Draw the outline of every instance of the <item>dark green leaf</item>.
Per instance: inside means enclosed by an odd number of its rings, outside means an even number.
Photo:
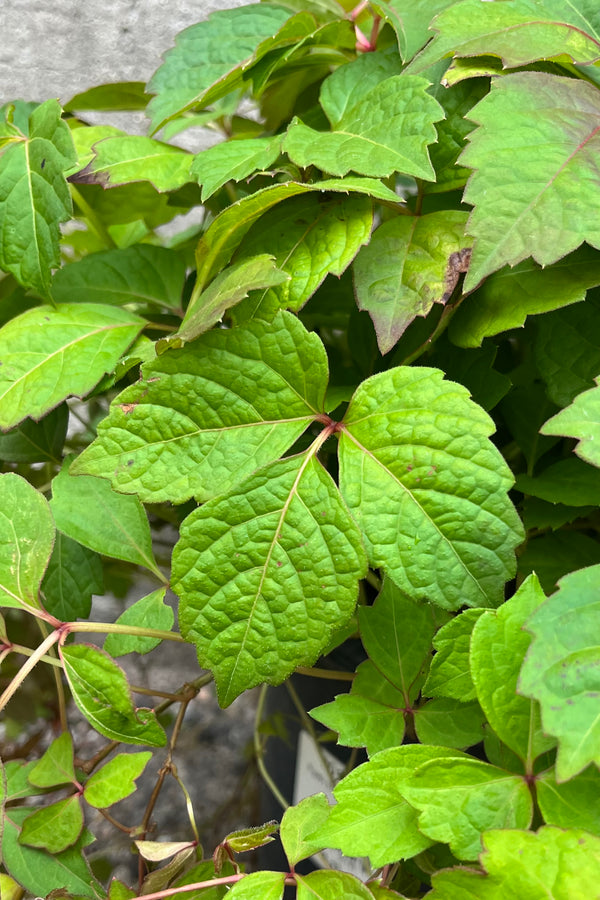
[[[561,503],[572,506],[600,505],[600,472],[594,467],[574,457],[570,457],[551,465],[538,475],[534,477],[524,474],[517,476],[516,487],[525,494],[555,503]]]
[[[90,613],[93,594],[102,594],[104,589],[102,564],[97,554],[71,538],[57,531],[54,547],[42,585],[45,609],[61,621],[66,622],[79,618],[86,619]]]
[[[600,837],[600,774],[593,764],[576,777],[563,783],[557,783],[554,769],[544,772],[536,779],[536,797],[543,817],[546,823],[564,828],[581,828]]]
[[[593,294],[585,302],[565,309],[558,310],[541,318],[538,323],[534,349],[537,366],[546,384],[549,398],[559,406],[564,407],[571,403],[577,394],[592,387],[600,370],[600,327],[598,323],[600,312],[600,297]],[[600,256],[596,259],[600,264]]]
[[[485,716],[478,702],[473,701],[466,703],[447,698],[442,698],[429,701],[418,708],[414,714],[415,730],[418,738],[421,743],[460,749],[464,749],[481,742],[484,734],[483,727]]]
[[[532,571],[538,575],[543,590],[548,594],[554,591],[559,580],[568,573],[590,566],[600,564],[600,542],[586,534],[578,531],[561,530],[530,539],[518,560],[518,573],[520,578],[527,577]]]
[[[9,462],[25,463],[42,462],[59,462],[67,431],[69,412],[67,405],[63,403],[53,410],[38,423],[27,418],[20,426],[4,434],[0,434],[0,459]]]
[[[580,458],[596,467],[600,466],[600,456],[598,450],[598,444],[594,444],[596,438],[600,438],[600,392],[595,378],[597,386],[577,396],[572,404],[546,422],[542,427],[541,432],[546,435],[564,435],[578,440],[575,451]]]

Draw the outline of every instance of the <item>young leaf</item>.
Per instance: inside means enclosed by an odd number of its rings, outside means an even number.
[[[186,151],[174,146],[144,136],[132,135],[123,135],[105,138],[94,145],[94,156],[85,168],[69,178],[72,182],[99,183],[104,187],[138,181],[149,181],[160,193],[176,190],[191,180],[190,167],[193,157]]]
[[[10,472],[0,475],[0,607],[21,607],[26,606],[40,608],[38,591],[51,554],[55,535],[55,529],[47,500],[19,475]]]
[[[477,621],[473,630],[470,647],[471,672],[479,701],[491,726],[502,741],[526,763],[529,772],[536,757],[555,745],[554,740],[544,735],[541,727],[539,707],[536,702],[517,695],[517,683],[523,660],[532,638],[522,629],[528,618],[546,599],[536,576],[532,574],[520,587],[516,594],[496,611],[485,612]]]
[[[78,618],[88,618],[91,610],[91,603],[93,594],[102,594],[104,589],[102,564],[98,554],[57,530],[53,551],[41,586],[44,599],[44,608],[62,622],[73,621]]]
[[[600,352],[598,345],[600,338],[600,328],[598,324],[600,313],[600,299],[592,294],[585,302],[563,310],[559,310],[541,318],[537,324],[534,352],[538,369],[546,384],[549,398],[562,408],[569,405],[579,393],[594,386],[595,377],[600,371]]]
[[[368,888],[354,876],[348,873],[327,869],[320,871],[314,871],[304,876],[297,875],[297,900],[338,900],[342,897],[346,900],[372,900],[372,895]]]
[[[171,250],[149,244],[136,244],[130,247],[91,254],[58,270],[55,274],[52,285],[52,293],[55,300],[60,303],[94,302],[119,306],[134,302],[164,310],[178,309],[181,305],[186,269],[185,260],[183,256]]]
[[[122,355],[144,326],[144,321],[128,311],[101,305],[83,303],[79,304],[62,304],[53,308],[46,306],[30,309],[8,323],[0,330],[0,357],[3,362],[0,372],[0,427],[7,430],[29,416],[37,420],[69,396],[83,397],[94,387],[105,373],[112,370]]]
[[[434,842],[421,833],[417,826],[418,813],[404,798],[403,790],[415,768],[429,760],[441,759],[443,763],[449,759],[464,756],[459,751],[443,748],[412,744],[383,751],[355,769],[336,786],[334,793],[337,804],[331,810],[328,819],[310,835],[311,840],[322,841],[325,846],[339,848],[346,856],[369,856],[373,868],[414,856],[431,846]]]
[[[420,743],[455,748],[461,750],[479,743],[483,740],[485,716],[479,704],[474,701],[467,703],[447,698],[438,698],[430,701],[420,706],[414,713],[414,727]]]
[[[330,477],[310,451],[260,469],[237,490],[205,504],[189,516],[182,525],[180,539],[174,550],[172,588],[181,597],[179,617],[182,634],[196,645],[200,664],[214,670],[220,704],[227,706],[244,690],[265,681],[274,685],[283,681],[298,664],[311,665],[328,642],[331,631],[349,618],[356,602],[358,580],[367,567],[359,533]]]
[[[275,5],[253,4],[249,6],[217,11],[211,14],[207,21],[187,28],[177,36],[175,47],[167,53],[164,63],[154,74],[147,87],[148,92],[157,95],[148,104],[148,113],[152,119],[152,128],[155,132],[171,118],[189,108],[206,106],[236,87],[245,65],[249,64],[261,42],[274,35],[290,16],[289,11]],[[224,80],[225,84],[220,91],[218,82]],[[231,72],[234,77],[226,78]]]
[[[531,795],[524,779],[473,758],[433,759],[419,766],[401,790],[407,801],[419,811],[418,827],[430,840],[448,843],[453,854],[462,860],[476,860],[481,851],[481,833],[495,827],[514,828],[527,828],[531,821],[533,807]]]
[[[313,192],[277,205],[262,217],[259,225],[248,233],[237,251],[237,259],[244,259],[259,253],[273,253],[277,265],[291,277],[267,293],[276,299],[277,305],[297,311],[308,301],[329,273],[340,276],[355,257],[360,247],[369,240],[373,221],[373,208],[370,198],[357,194],[341,195],[324,198]]]
[[[12,273],[20,283],[35,290],[45,297],[49,296],[51,269],[60,265],[59,243],[60,223],[69,219],[72,211],[69,189],[63,172],[75,164],[76,159],[69,128],[61,119],[61,108],[57,100],[48,100],[33,110],[28,120],[28,136],[21,134],[4,149],[0,158],[0,269]]]
[[[280,837],[290,866],[294,866],[300,861],[309,857],[323,849],[323,844],[309,839],[308,835],[315,831],[321,825],[328,815],[330,807],[324,794],[320,793],[305,798],[296,805],[288,808],[284,813],[280,827]]]
[[[106,480],[92,476],[78,477],[71,476],[72,462],[68,460],[52,483],[52,498],[50,506],[58,529],[83,545],[101,554],[143,566],[161,577],[152,549],[150,531],[146,513],[139,499],[114,492]]]
[[[63,403],[53,410],[39,422],[27,419],[19,426],[4,434],[0,434],[0,460],[19,463],[48,462],[59,463],[67,431],[69,412],[67,404]]]
[[[93,645],[76,644],[61,647],[60,653],[67,679],[77,706],[93,727],[101,734],[110,739],[132,744],[139,744],[151,746],[165,746],[166,737],[152,710],[134,708],[125,674],[106,653]]]
[[[73,741],[69,732],[64,732],[54,740],[42,756],[28,773],[28,779],[32,785],[44,788],[57,786],[76,782],[73,759]]]
[[[514,548],[521,540],[521,525],[507,496],[512,478],[498,451],[488,439],[493,425],[485,413],[470,400],[464,387],[442,380],[442,373],[435,369],[399,367],[365,380],[355,393],[344,419],[340,442],[340,484],[342,492],[363,533],[371,566],[384,568],[400,589],[415,600],[426,599],[450,610],[464,605],[489,606],[501,602],[504,584],[514,571]]]
[[[386,222],[376,230],[368,245],[360,251],[353,267],[358,307],[368,311],[375,325],[380,352],[385,354],[393,347],[416,316],[426,316],[435,303],[445,304],[454,291],[461,272],[466,271],[470,254],[471,239],[464,234],[467,217],[466,213],[457,210],[436,212],[423,216],[399,216]]]
[[[559,590],[542,605],[528,620],[526,627],[534,638],[521,672],[519,691],[526,696],[534,698],[540,702],[544,730],[558,739],[558,753],[556,765],[557,780],[562,782],[579,773],[591,762],[600,763],[600,719],[598,715],[596,674],[598,655],[598,648],[596,620],[597,595],[600,582],[600,564],[568,575],[560,583]]]
[[[469,609],[452,619],[438,631],[433,640],[433,646],[436,651],[431,663],[427,680],[423,688],[424,696],[451,698],[465,702],[473,701],[477,696],[471,675],[469,658],[471,635],[474,627],[484,610],[480,609]]]
[[[588,83],[538,72],[521,72],[503,77],[494,82],[491,92],[473,109],[471,117],[480,127],[470,134],[470,145],[460,157],[460,162],[475,170],[465,192],[464,201],[475,206],[467,229],[475,239],[471,264],[465,282],[466,291],[476,287],[485,276],[508,264],[512,266],[530,256],[544,267],[576,249],[583,241],[600,249],[600,231],[595,213],[600,194],[600,183],[594,166],[599,143],[600,101],[597,89]],[[536,153],[531,153],[531,122],[535,124]],[[577,190],[582,181],[586,184],[586,191]]]
[[[166,588],[160,588],[137,601],[123,612],[116,620],[116,624],[152,628],[165,631],[171,630],[174,620],[174,613],[170,606],[164,603]],[[135,635],[108,633],[104,643],[104,648],[111,656],[115,657],[134,652],[141,654],[148,653],[161,643],[160,639]]]
[[[586,770],[576,777],[564,783],[557,783],[554,768],[542,773],[536,780],[536,798],[545,822],[563,828],[581,828],[600,837],[600,774],[596,766],[589,766]]]
[[[150,751],[135,753],[124,753],[116,756],[89,777],[85,785],[83,795],[88,804],[97,808],[106,808],[132,794],[136,789],[134,782],[142,773],[152,755]]]
[[[286,876],[284,872],[264,871],[249,873],[240,881],[233,885],[227,895],[234,900],[282,900]]]
[[[237,830],[228,834],[223,842],[227,844],[233,853],[247,852],[262,846],[274,840],[273,834],[277,832],[279,827],[277,821],[270,821],[262,825]]]
[[[595,466],[600,467],[600,455],[598,448],[600,441],[600,390],[598,386],[599,379],[595,379],[597,386],[577,396],[572,404],[550,419],[542,427],[541,432],[545,435],[563,435],[579,440],[574,450],[580,458]],[[594,445],[596,437],[599,443]]]
[[[397,172],[429,180],[436,179],[426,147],[437,139],[434,124],[443,117],[443,111],[439,105],[426,91],[428,84],[423,78],[403,75],[390,77],[377,84],[353,106],[346,110],[343,117],[331,132],[319,132],[307,126],[297,118],[293,120],[284,139],[283,148],[293,162],[302,167],[313,165],[330,175],[343,176],[350,171],[372,177],[386,177]],[[331,122],[335,121],[337,110],[328,109],[326,96],[322,98],[323,108]]]
[[[135,492],[145,501],[170,500],[178,504],[193,496],[203,500],[224,492],[266,463],[281,456],[322,411],[328,372],[325,350],[317,335],[308,332],[290,313],[279,313],[272,323],[257,321],[236,329],[212,330],[181,350],[170,351],[142,368],[142,379],[124,391],[112,404],[109,416],[100,423],[97,440],[76,460],[73,471],[108,477],[119,491]]]
[[[83,815],[79,794],[74,794],[69,797],[42,808],[31,814],[24,820],[19,840],[23,844],[30,846],[42,848],[53,854],[59,853],[71,846],[77,841],[83,828]]]
[[[197,179],[202,188],[202,202],[206,201],[217,191],[231,180],[239,182],[256,172],[265,171],[275,162],[281,151],[281,137],[277,135],[270,138],[241,139],[220,143],[203,151],[195,156],[190,171],[191,176]]]

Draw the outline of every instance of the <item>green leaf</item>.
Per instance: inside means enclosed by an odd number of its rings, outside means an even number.
[[[355,177],[349,177],[344,179],[332,179],[314,183],[303,183],[291,182],[270,186],[240,200],[228,207],[216,217],[199,241],[196,251],[197,277],[197,291],[202,290],[206,285],[230,260],[243,238],[252,226],[262,215],[285,199],[313,191],[341,193],[358,193],[397,203],[402,199],[378,180]]]
[[[138,892],[130,888],[117,879],[113,877],[109,884],[108,893],[108,900],[133,900]]]
[[[521,579],[534,571],[538,576],[543,590],[548,594],[554,591],[559,580],[569,573],[582,568],[600,564],[600,542],[580,531],[560,530],[554,533],[542,535],[529,540],[518,561],[518,574]]]
[[[382,751],[369,761],[357,767],[336,786],[334,793],[337,804],[332,808],[328,818],[310,837],[323,842],[327,846],[340,849],[346,856],[369,856],[373,868],[414,856],[431,846],[433,841],[420,832],[417,826],[418,812],[403,798],[404,787],[416,767],[429,760],[440,758],[442,762],[462,756],[459,751],[443,748],[411,744]]]
[[[588,83],[537,72],[522,72],[502,77],[495,81],[489,94],[474,108],[470,117],[480,126],[470,136],[470,144],[458,161],[474,169],[463,200],[475,206],[467,229],[475,239],[471,264],[465,282],[466,291],[476,287],[483,278],[507,264],[512,266],[530,256],[544,267],[577,248],[584,241],[600,249],[600,232],[595,214],[600,197],[600,185],[595,174],[595,160],[600,137],[596,134],[600,121],[600,102],[597,89]],[[535,153],[531,152],[531,122],[535,124]],[[576,187],[583,182],[587,185],[584,192]]]
[[[12,760],[3,765],[0,760],[0,778],[1,790],[6,792],[1,802],[8,802],[39,794],[39,790],[31,785],[29,781],[28,776],[31,771],[37,764],[36,760],[26,763],[16,760]],[[6,779],[6,786],[4,789],[4,776]],[[2,827],[0,823],[0,832]]]
[[[506,267],[487,278],[474,294],[466,298],[457,310],[450,323],[449,331],[452,341],[460,347],[475,347],[480,345],[484,338],[523,325],[527,316],[551,311],[584,300],[588,289],[600,283],[600,259],[597,252],[590,247],[584,246],[543,269],[532,260],[521,262],[513,268]]]
[[[59,853],[74,844],[80,836],[84,824],[82,808],[78,794],[74,794],[69,797],[38,810],[30,815],[24,820],[19,839],[21,843],[30,846],[42,848],[53,854]]]
[[[463,749],[480,743],[484,735],[483,728],[485,717],[478,702],[472,701],[466,704],[446,697],[429,701],[414,712],[414,723],[417,736],[421,743]]]
[[[429,25],[432,19],[439,13],[447,7],[454,4],[455,0],[416,0],[410,4],[406,4],[403,0],[388,0],[384,2],[377,0],[373,4],[373,8],[388,21],[396,33],[402,60],[407,63],[432,37]]]
[[[436,179],[426,147],[437,139],[434,124],[443,117],[443,112],[436,100],[427,93],[428,82],[423,78],[403,75],[390,77],[377,84],[352,106],[347,108],[341,120],[335,124],[338,105],[330,109],[327,104],[327,96],[322,97],[323,107],[335,130],[329,132],[319,132],[307,126],[297,118],[293,120],[284,139],[283,148],[293,162],[300,167],[314,166],[331,175],[344,176],[350,171],[373,177],[386,177],[397,172],[429,180]]]
[[[285,882],[285,872],[261,871],[248,874],[240,881],[233,885],[226,896],[240,900],[282,900]]]
[[[174,613],[170,606],[164,603],[166,588],[160,588],[137,601],[125,610],[116,620],[116,624],[151,628],[170,632],[174,621]],[[104,643],[104,648],[111,656],[115,657],[134,652],[144,654],[149,652],[161,643],[160,639],[156,638],[114,633],[108,633]]]
[[[70,733],[64,732],[52,742],[41,758],[37,761],[28,774],[28,779],[32,785],[44,788],[53,787],[76,782],[73,759],[73,742]]]
[[[69,396],[83,397],[94,387],[105,373],[111,371],[127,348],[144,326],[143,320],[128,311],[101,305],[83,303],[79,304],[62,304],[52,308],[45,306],[31,309],[6,324],[0,331],[0,357],[3,362],[0,372],[0,428],[9,429],[28,416],[37,420]]]
[[[391,47],[384,50],[360,54],[357,58],[347,64],[339,66],[323,81],[320,92],[320,100],[332,126],[336,127],[344,118],[345,114],[364,98],[369,91],[388,78],[402,73],[402,66],[395,47]]]
[[[98,85],[87,90],[76,94],[64,106],[65,112],[106,111],[106,112],[144,110],[150,98],[145,92],[145,83],[141,81],[122,81]]]
[[[372,900],[372,895],[368,888],[354,876],[349,873],[331,870],[323,870],[321,871],[314,871],[304,876],[296,875],[297,889],[297,900],[338,900],[342,897],[346,900]]]
[[[40,607],[38,591],[52,551],[55,533],[54,523],[46,499],[21,477],[11,472],[0,475],[0,607]]]
[[[113,805],[136,791],[135,781],[142,773],[153,754],[149,751],[135,753],[123,753],[114,757],[91,776],[85,784],[83,795],[88,804],[94,807],[102,809]]]
[[[193,107],[207,106],[239,85],[244,69],[252,60],[262,41],[274,36],[290,16],[289,11],[275,5],[253,4],[248,6],[214,12],[207,20],[186,29],[177,36],[175,47],[167,53],[164,63],[154,74],[147,87],[148,92],[157,95],[148,104],[148,113],[152,119],[152,130],[156,131],[177,114]]]
[[[535,477],[524,474],[517,476],[516,483],[516,488],[527,495],[535,497],[554,503],[560,503],[571,506],[600,505],[600,474],[596,468],[574,457],[571,457],[552,464]]]
[[[112,404],[110,414],[99,424],[97,440],[75,461],[73,470],[108,477],[119,491],[136,492],[145,501],[170,500],[178,504],[193,496],[203,500],[226,491],[262,465],[283,454],[322,411],[327,380],[327,361],[324,347],[316,334],[309,333],[293,315],[280,312],[271,324],[257,321],[236,329],[220,329],[204,334],[191,345],[169,352],[143,367],[141,380],[124,391]]]
[[[256,172],[266,171],[275,161],[281,153],[281,135],[268,138],[239,139],[220,143],[203,151],[195,156],[189,173],[197,179],[202,188],[202,203],[207,200],[229,181],[239,182]]]
[[[0,157],[0,269],[12,273],[21,284],[33,288],[43,296],[49,296],[51,269],[60,265],[59,243],[61,222],[69,220],[72,210],[69,189],[63,173],[75,163],[76,159],[69,128],[61,119],[61,108],[57,100],[48,100],[33,110],[29,118],[28,137],[24,135],[12,140]]]
[[[581,828],[600,837],[600,774],[595,766],[590,766],[577,777],[563,783],[557,783],[554,770],[550,769],[536,778],[536,797],[543,817],[546,823],[564,828]]]
[[[594,510],[594,506],[578,507],[550,503],[536,498],[527,498],[524,502],[522,512],[523,522],[527,530],[535,529],[556,531],[566,524],[570,524],[579,518],[589,516]]]
[[[125,674],[106,653],[93,645],[76,644],[61,647],[60,651],[65,673],[76,705],[93,727],[101,734],[110,739],[132,744],[139,744],[151,746],[165,746],[166,737],[152,710],[134,708]]]
[[[452,295],[461,273],[467,270],[472,240],[464,234],[468,214],[457,210],[436,212],[423,216],[399,216],[386,222],[377,229],[368,245],[360,251],[354,265],[355,288],[359,308],[368,311],[375,326],[380,352],[385,354],[393,347],[416,316],[427,316],[434,303],[445,304]]]
[[[286,856],[291,867],[302,861],[323,849],[323,843],[309,839],[308,835],[319,827],[328,815],[330,807],[324,794],[321,793],[307,797],[294,806],[288,807],[284,813],[280,827],[280,836]]]
[[[558,443],[558,439],[541,436],[539,432],[540,427],[555,410],[556,406],[549,401],[543,384],[537,378],[533,372],[530,377],[526,377],[525,383],[517,384],[501,402],[500,412],[509,431],[524,456],[529,471],[533,471],[538,461],[554,446]]]
[[[547,900],[590,900],[590,885],[596,885],[600,876],[600,840],[584,831],[574,829],[567,831],[551,827],[542,827],[536,834],[529,831],[503,830],[490,831],[483,838],[485,850],[481,858],[485,873],[458,868],[443,871],[433,876],[432,882],[434,889],[430,895],[431,900],[503,900]]]
[[[548,420],[542,427],[541,432],[546,435],[559,435],[574,438],[578,441],[575,451],[582,460],[595,466],[600,466],[600,453],[594,443],[597,437],[600,445],[600,395],[599,380],[595,379],[597,386],[578,395],[570,405],[559,413]]]
[[[172,588],[181,597],[179,617],[182,634],[196,645],[201,665],[214,671],[220,705],[227,706],[245,689],[261,683],[279,684],[299,665],[312,665],[328,641],[332,630],[351,617],[357,597],[357,581],[367,569],[359,533],[331,478],[310,451],[260,469],[237,490],[207,503],[186,518],[173,554]]]
[[[248,233],[238,249],[237,258],[243,259],[258,253],[271,252],[279,268],[290,275],[289,279],[268,291],[267,296],[275,298],[278,306],[298,311],[315,292],[329,273],[340,276],[355,257],[360,247],[369,240],[373,221],[373,211],[371,199],[357,194],[322,197],[315,193],[309,193],[280,204],[265,214],[258,225]]]
[[[371,566],[384,568],[400,589],[414,599],[427,599],[445,608],[496,605],[502,600],[504,584],[514,571],[514,548],[522,539],[521,525],[506,494],[513,478],[488,436],[494,427],[484,411],[469,400],[464,387],[443,380],[441,371],[425,368],[398,367],[365,380],[359,387],[344,418],[340,442],[340,485],[344,496],[363,533]]]
[[[85,169],[70,177],[72,182],[99,183],[105,187],[137,181],[148,181],[160,192],[174,191],[193,179],[190,174],[190,167],[193,157],[186,151],[178,147],[158,141],[148,137],[136,135],[123,135],[105,138],[94,145],[94,156]]]
[[[136,244],[130,247],[91,254],[58,270],[53,278],[52,291],[54,299],[60,303],[94,302],[119,306],[134,302],[163,310],[180,309],[186,268],[183,256],[165,248],[148,244]]]
[[[90,616],[92,595],[104,593],[102,562],[97,554],[58,530],[53,550],[41,587],[44,598],[44,608],[62,622],[72,621],[78,618],[86,619]]]
[[[597,701],[599,648],[597,636],[597,598],[600,581],[600,564],[569,574],[560,582],[559,590],[540,607],[528,621],[526,627],[534,638],[521,672],[519,691],[526,696],[540,701],[544,731],[557,737],[559,746],[556,767],[557,779],[561,782],[578,774],[591,762],[600,763],[600,718]]]
[[[525,762],[530,771],[534,758],[554,746],[554,741],[542,732],[538,704],[517,694],[517,684],[523,660],[532,639],[523,629],[528,618],[546,599],[536,576],[532,574],[520,587],[516,594],[496,611],[487,611],[478,619],[473,630],[470,647],[471,672],[479,701],[491,726],[501,740]]]
[[[181,326],[170,341],[176,346],[194,339],[211,328],[220,321],[227,310],[248,296],[248,291],[271,288],[289,280],[290,276],[277,267],[273,257],[265,253],[237,262],[223,270],[199,296],[191,299]]]
[[[53,410],[38,423],[27,419],[19,426],[4,434],[0,434],[0,460],[19,463],[46,462],[59,463],[67,431],[69,412],[67,405],[63,403]]]
[[[402,789],[402,793],[410,804],[420,811],[417,827],[433,841],[448,843],[453,854],[462,860],[476,860],[481,851],[481,833],[495,827],[512,828],[527,828],[531,821],[533,805],[528,786],[522,778],[473,758],[433,759],[419,766]]]
[[[74,476],[70,474],[73,464],[68,460],[52,483],[52,498],[50,506],[58,529],[74,540],[101,554],[144,566],[162,578],[153,554],[149,527],[146,513],[138,497],[130,497],[113,491],[106,480],[92,476]]]
[[[494,366],[498,349],[493,342],[489,341],[483,347],[460,351],[443,336],[436,341],[434,349],[428,361],[437,368],[443,370],[447,379],[464,384],[470,392],[472,399],[486,411],[493,409],[513,388],[512,380],[506,375],[499,372]]]
[[[471,636],[474,627],[484,610],[480,609],[468,609],[451,620],[438,631],[433,640],[433,645],[436,651],[431,663],[427,680],[423,688],[423,695],[428,696],[450,698],[467,702],[475,700],[477,695],[471,676],[469,655]]]
[[[535,358],[539,372],[546,383],[549,398],[562,408],[569,405],[579,393],[592,387],[600,370],[600,352],[598,345],[600,338],[600,329],[598,322],[600,311],[600,297],[592,295],[585,302],[563,310],[558,310],[542,318],[537,325],[537,332],[534,347]]]

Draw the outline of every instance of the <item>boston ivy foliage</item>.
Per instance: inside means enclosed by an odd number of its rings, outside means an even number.
[[[51,711],[61,728],[42,754],[0,760],[1,895],[127,900],[143,895],[280,900],[289,888],[302,900],[421,898],[436,900],[589,900],[600,881],[600,722],[598,711],[600,531],[600,11],[592,0],[369,0],[351,9],[346,0],[268,0],[217,13],[181,34],[150,81],[101,85],[61,105],[17,100],[0,108],[0,603],[0,658],[8,664],[0,702],[14,735],[16,703],[44,663],[56,673]],[[187,704],[213,678],[222,707],[257,685],[281,685],[295,672],[320,677],[327,668],[351,688],[309,712],[341,745],[366,751],[327,797],[318,793],[285,810],[282,819],[224,835],[213,856],[204,857],[192,815],[186,842],[148,840],[151,811],[127,829],[141,858],[136,888],[89,870],[85,805],[104,811],[133,794],[155,750],[117,751],[120,745],[167,749],[167,773]],[[201,669],[177,692],[165,685],[160,706],[137,707],[118,656],[149,653],[166,639],[194,644]],[[111,623],[91,619],[91,597],[132,576],[140,565],[156,586]],[[295,865],[331,847],[369,862],[368,878],[330,867],[300,875]],[[152,124],[146,137],[86,122],[86,111],[145,110]],[[280,839],[289,869],[247,873],[237,855]],[[107,744],[94,758],[83,760],[74,744],[69,698]],[[332,670],[328,653],[357,636],[365,653],[355,672]],[[195,153],[192,127],[216,129],[222,141]],[[165,524],[178,531],[169,564],[155,538]],[[194,209],[197,223],[178,230],[175,218]],[[160,714],[177,702],[181,711],[173,725]],[[32,646],[31,621],[41,626],[40,646]],[[84,639],[105,634],[103,648]],[[178,599],[176,620],[166,588]]]

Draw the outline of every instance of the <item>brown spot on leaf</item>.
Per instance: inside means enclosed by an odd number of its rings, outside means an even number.
[[[459,251],[453,252],[449,257],[444,280],[445,287],[443,295],[440,302],[445,303],[448,301],[457,285],[460,275],[466,273],[469,267],[472,252],[471,248],[464,248]]]
[[[121,404],[121,408],[124,413],[127,414],[131,413],[136,407],[139,404],[135,403],[129,403],[127,404]]]
[[[107,187],[109,182],[109,175],[105,172],[97,172],[92,170],[92,161],[88,165],[78,172],[74,173],[67,178],[67,181],[74,184],[99,184],[103,187]]]

